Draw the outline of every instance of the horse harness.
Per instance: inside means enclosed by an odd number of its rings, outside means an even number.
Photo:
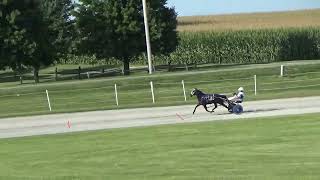
[[[226,99],[228,98],[224,95],[216,94],[206,94],[202,96],[200,100],[200,103],[203,104],[209,104],[214,103],[216,99]]]

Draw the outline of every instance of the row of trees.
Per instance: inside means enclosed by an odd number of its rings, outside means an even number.
[[[69,54],[90,55],[94,55],[99,58],[115,58],[123,62],[125,74],[129,74],[129,64],[132,59],[145,51],[145,40],[143,18],[143,9],[141,0],[80,0],[79,4],[75,4],[70,0],[0,0],[0,68],[4,68],[9,67],[17,72],[21,73],[24,68],[29,67],[33,68],[35,81],[39,83],[39,69],[43,66],[47,66],[53,63],[57,59]],[[168,54],[175,50],[178,43],[178,39],[176,29],[177,23],[176,19],[177,15],[174,9],[166,7],[166,0],[148,1],[151,41],[154,53]]]

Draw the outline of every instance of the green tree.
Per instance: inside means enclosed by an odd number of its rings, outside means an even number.
[[[70,14],[73,9],[73,4],[71,0],[34,0],[34,6],[30,7],[31,11],[30,13],[30,18],[33,22],[31,26],[28,28],[32,34],[29,34],[38,44],[34,58],[32,58],[27,61],[27,65],[31,65],[34,69],[34,73],[35,81],[39,83],[39,70],[42,65],[47,66],[53,63],[55,59],[70,52],[71,50],[74,34],[74,26],[73,22],[70,18],[72,14]],[[32,36],[35,32],[42,35]]]
[[[23,1],[1,0],[0,3],[0,64],[1,68],[8,66],[12,68],[13,70],[17,70],[21,73],[22,68],[23,64],[23,60],[31,58],[35,50],[36,43],[28,38],[26,34],[26,30],[18,26],[19,19],[22,17],[21,9],[25,6],[25,2]]]
[[[109,0],[105,1],[91,0],[81,0],[77,10],[75,13],[77,29],[79,30],[80,43],[79,48],[79,52],[87,54],[94,54],[98,57],[103,58],[115,57],[123,62],[125,75],[129,75],[129,65],[134,57],[146,51],[143,17],[143,9],[141,0]],[[151,41],[153,53],[158,53],[167,54],[175,50],[178,40],[176,29],[177,23],[176,19],[177,15],[174,9],[166,7],[166,0],[159,0],[157,1],[149,1],[148,5],[149,13]]]
[[[44,20],[48,25],[48,29],[50,36],[48,37],[53,45],[56,52],[59,57],[70,53],[74,51],[74,47],[73,45],[75,38],[75,30],[74,21],[72,17],[71,13],[74,9],[74,3],[70,0],[42,0],[40,6]]]
[[[1,0],[0,8],[1,6],[0,21],[1,25],[0,48],[1,46],[0,59],[0,66],[8,66],[15,70],[17,69],[21,72],[22,66],[31,66],[33,69],[35,82],[39,83],[39,71],[41,66],[46,66],[52,64],[58,53],[64,54],[72,39],[71,32],[73,24],[69,19],[70,18],[69,14],[72,4],[70,0],[24,0],[20,1],[10,0]]]
[[[43,12],[40,7],[42,1],[34,0],[29,0],[31,1],[26,1],[24,9],[21,9],[22,15],[18,20],[17,25],[22,28],[26,30],[26,37],[36,43],[36,47],[34,52],[31,57],[24,60],[24,64],[33,68],[33,72],[35,81],[37,84],[39,81],[39,71],[41,66],[47,66],[53,63],[54,59],[54,51],[52,51],[54,45],[50,41],[49,27],[49,23],[43,18]]]

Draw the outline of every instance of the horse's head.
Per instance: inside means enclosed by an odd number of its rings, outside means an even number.
[[[190,96],[192,97],[193,96],[197,96],[198,93],[199,95],[200,90],[199,90],[196,88],[192,90]]]

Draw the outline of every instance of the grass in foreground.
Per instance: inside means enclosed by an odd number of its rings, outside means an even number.
[[[261,118],[254,120],[243,120],[214,122],[126,129],[48,136],[21,138],[0,140],[0,179],[12,180],[21,179],[69,179],[88,179],[92,180],[105,179],[130,180],[153,179],[179,179],[183,180],[190,179],[277,179],[285,180],[300,179],[320,179],[320,143],[319,139],[320,121],[319,114],[304,115],[287,117]]]

